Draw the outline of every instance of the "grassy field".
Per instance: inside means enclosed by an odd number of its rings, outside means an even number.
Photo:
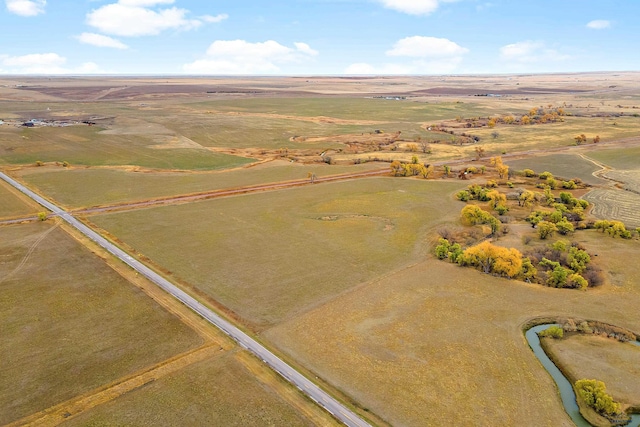
[[[640,347],[629,343],[621,343],[612,339],[589,335],[575,334],[560,340],[547,339],[546,347],[554,356],[554,360],[558,361],[570,378],[574,381],[580,379],[596,379],[605,382],[608,391],[616,401],[637,406],[640,402]]]
[[[37,161],[50,162],[68,162],[74,165],[100,166],[105,165],[134,165],[151,168],[164,169],[206,170],[227,168],[249,163],[250,159],[219,153],[214,153],[202,148],[174,148],[161,150],[152,148],[155,143],[152,135],[138,134],[104,134],[99,127],[79,126],[60,127],[16,128],[4,126],[0,130],[0,161],[9,164],[33,164]]]
[[[615,148],[598,150],[589,152],[588,156],[609,166],[615,169],[628,170],[636,169],[640,168],[638,160],[640,157],[640,147],[630,147],[628,148]]]
[[[492,110],[491,104],[478,101],[468,102],[437,101],[433,102],[400,101],[365,98],[337,98],[333,97],[315,98],[269,98],[234,100],[225,100],[188,104],[192,108],[204,111],[213,110],[231,112],[267,112],[287,115],[307,117],[312,116],[323,116],[348,120],[374,120],[386,122],[407,122],[424,123],[447,119],[452,119],[458,116],[469,117],[483,115]]]
[[[235,355],[228,352],[217,357],[196,363],[108,403],[100,406],[62,425],[65,426],[169,426],[184,425],[186,419],[190,425],[230,426],[310,426],[315,425],[304,418],[271,389],[258,381],[248,369],[236,359]]]
[[[505,163],[511,167],[514,171],[526,169],[531,169],[538,173],[549,171],[555,176],[561,177],[567,179],[578,178],[587,183],[592,184],[604,184],[606,181],[593,176],[593,172],[602,169],[589,161],[584,159],[577,155],[567,154],[556,154],[552,155],[531,157],[517,160],[507,160]]]
[[[587,136],[589,145],[596,135],[600,136],[602,141],[608,141],[637,135],[640,131],[640,119],[633,117],[601,118],[565,117],[566,121],[561,123],[543,124],[524,126],[517,126],[499,125],[492,129],[488,127],[468,130],[469,134],[476,135],[481,138],[481,143],[488,155],[498,155],[503,152],[514,153],[522,151],[571,146],[575,143],[574,137],[583,133]],[[493,132],[497,132],[499,136],[495,139],[492,135]]]
[[[594,205],[591,214],[597,218],[602,219],[610,219],[622,221],[629,228],[633,228],[640,227],[640,212],[638,212],[638,206],[640,206],[640,195],[628,191],[617,189],[595,189],[586,194],[582,197]]]
[[[305,165],[283,161],[276,161],[247,168],[203,173],[159,172],[134,172],[117,169],[85,168],[70,169],[54,167],[44,167],[23,169],[15,174],[33,188],[66,206],[79,207],[139,200],[253,185],[281,181],[307,179],[308,172],[313,172],[318,177],[385,168],[389,165],[370,163],[346,166],[320,164],[314,165]]]
[[[37,206],[27,202],[14,194],[13,190],[10,190],[6,183],[3,180],[0,184],[0,200],[2,201],[0,204],[0,217],[10,217],[24,215],[34,214],[42,210],[37,208]]]
[[[347,289],[419,259],[427,251],[425,239],[427,231],[457,214],[461,206],[450,195],[464,184],[391,178],[372,178],[214,200],[189,204],[94,216],[91,220],[184,280],[233,310],[250,323],[264,326],[301,312]]]
[[[580,316],[620,325],[635,330],[640,330],[640,318],[632,315],[640,302],[640,275],[627,260],[636,252],[635,242],[607,239],[594,232],[586,232],[575,237],[591,251],[597,251],[602,267],[611,273],[611,285],[585,292],[555,289],[497,278],[440,261],[430,259],[341,295],[320,307],[262,333],[283,351],[393,425],[510,425],[571,426],[552,381],[526,344],[521,328],[528,319],[540,316]]]
[[[203,339],[112,270],[63,232],[49,223],[33,224],[0,228],[0,339],[2,343],[2,374],[0,378],[0,424],[4,424],[49,407],[194,347]]]

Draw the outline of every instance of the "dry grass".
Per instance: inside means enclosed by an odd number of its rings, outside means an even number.
[[[640,347],[629,343],[621,343],[613,339],[590,335],[574,334],[559,340],[547,339],[546,351],[551,351],[556,361],[561,364],[563,370],[573,382],[580,379],[596,379],[605,382],[608,391],[616,401],[629,405],[638,406],[640,402]]]
[[[99,168],[83,169],[65,169],[53,167],[46,167],[22,169],[16,175],[31,187],[37,189],[63,205],[74,208],[123,202],[145,200],[151,198],[164,197],[184,194],[291,180],[306,179],[309,172],[315,173],[317,177],[383,168],[386,166],[372,163],[348,166],[330,166],[325,164],[305,165],[283,161],[275,161],[248,168],[203,173],[167,172],[136,172],[128,170]]]
[[[458,182],[447,183],[425,180],[390,178],[373,178],[310,186],[283,191],[274,191],[176,206],[164,207],[90,217],[92,221],[113,234],[180,278],[234,311],[251,324],[267,325],[300,312],[362,282],[396,269],[419,258],[428,250],[426,238],[431,228],[457,214],[460,208],[451,195],[464,184]]]
[[[191,348],[202,342],[200,337],[138,290],[60,230],[46,223],[0,228],[0,313],[3,374],[0,379],[0,423],[4,424],[49,407]]]
[[[33,214],[44,209],[38,209],[38,207],[33,204],[26,201],[21,197],[16,195],[15,190],[11,187],[9,187],[4,181],[0,183],[0,217],[11,217],[23,215]]]
[[[312,311],[263,333],[282,350],[380,416],[394,425],[571,425],[556,394],[553,382],[536,360],[523,338],[521,327],[529,319],[540,316],[582,316],[640,330],[640,319],[633,314],[640,302],[639,276],[633,267],[618,260],[635,252],[634,242],[607,241],[598,248],[599,257],[611,261],[603,266],[613,272],[613,284],[585,292],[554,289],[496,278],[436,260],[429,260],[353,290]],[[586,231],[581,241],[593,251],[602,236]]]
[[[198,362],[172,374],[152,382],[113,401],[100,406],[65,423],[64,426],[120,426],[125,425],[148,426],[171,426],[182,425],[186,422],[191,425],[248,426],[282,425],[293,426],[310,426],[314,424],[304,418],[268,386],[256,380],[252,373],[239,361],[234,353],[226,353],[217,357]]]

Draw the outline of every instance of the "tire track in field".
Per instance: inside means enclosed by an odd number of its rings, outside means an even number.
[[[6,280],[21,270],[28,261],[31,256],[39,244],[54,230],[60,225],[56,223],[54,226],[42,233],[34,243],[30,247],[18,265],[10,272],[6,275],[0,279],[0,284]]]
[[[5,427],[51,427],[60,425],[65,421],[73,418],[95,407],[111,401],[123,395],[152,383],[156,380],[173,373],[194,363],[220,356],[227,352],[217,344],[208,344],[176,356],[135,374],[121,379],[115,382],[26,417],[9,424]]]

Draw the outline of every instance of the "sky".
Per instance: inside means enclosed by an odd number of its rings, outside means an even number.
[[[141,75],[389,75],[498,74],[640,70],[640,49],[639,0],[540,0],[529,2],[508,0],[284,0],[262,1],[238,0],[0,0],[0,74]]]

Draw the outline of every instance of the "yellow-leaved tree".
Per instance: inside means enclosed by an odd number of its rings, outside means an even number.
[[[519,274],[522,270],[523,260],[522,254],[516,248],[506,248],[494,245],[487,241],[466,249],[459,260],[459,264],[472,266],[486,273],[493,273],[511,278]]]

